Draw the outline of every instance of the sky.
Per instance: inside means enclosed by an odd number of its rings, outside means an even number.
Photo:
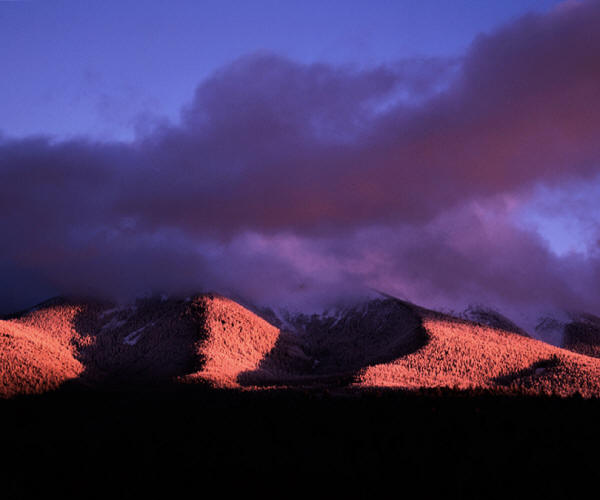
[[[215,290],[259,303],[304,308],[325,307],[375,288],[430,307],[457,309],[481,302],[506,311],[569,309],[600,313],[600,255],[599,251],[600,131],[600,3],[596,1],[382,1],[257,2],[0,1],[0,232],[0,311],[10,311],[56,294],[82,294],[123,299],[150,292],[186,293],[192,290]]]
[[[557,1],[529,0],[480,1],[476,0],[426,1],[280,1],[114,0],[66,1],[0,1],[0,58],[4,75],[0,82],[0,130],[12,137],[42,134],[65,138],[84,135],[103,140],[132,140],[135,136],[137,122],[153,117],[177,122],[182,106],[190,101],[197,86],[217,69],[241,56],[261,51],[272,52],[302,63],[326,62],[331,64],[365,66],[417,57],[460,57],[475,37],[529,10],[544,11],[556,5]]]

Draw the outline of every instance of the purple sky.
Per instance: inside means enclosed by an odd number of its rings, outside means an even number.
[[[18,137],[42,133],[62,138],[85,135],[101,139],[133,139],[137,120],[145,121],[146,115],[177,122],[182,106],[189,102],[197,85],[220,67],[245,54],[266,50],[302,63],[320,62],[365,66],[415,57],[460,57],[478,34],[491,31],[503,23],[530,10],[546,11],[559,3],[555,0],[503,0],[482,2],[478,0],[351,1],[345,0],[264,1],[198,0],[114,0],[66,1],[47,0],[24,2],[0,2],[0,58],[3,76],[0,81],[0,129],[5,135]]]
[[[299,2],[292,8],[288,2],[0,2],[0,229],[6,238],[0,248],[1,310],[7,311],[57,292],[129,297],[148,291],[178,292],[210,288],[266,303],[301,304],[327,303],[373,287],[431,306],[456,308],[480,301],[506,309],[563,307],[600,313],[599,209],[600,179],[600,2],[470,1],[448,2]]]

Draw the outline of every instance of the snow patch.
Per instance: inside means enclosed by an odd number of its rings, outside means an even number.
[[[116,307],[114,308],[108,309],[100,313],[98,317],[100,318],[98,319],[102,319],[106,317],[122,310],[122,308],[120,307]]]
[[[108,330],[113,330],[118,328],[124,325],[127,321],[128,320],[120,320],[116,317],[112,317],[110,321],[101,327],[101,331]]]
[[[125,337],[123,341],[123,344],[131,345],[135,345],[140,339],[144,330],[149,326],[153,326],[155,324],[153,323],[148,324],[150,325],[146,325],[132,332]]]
[[[286,311],[279,308],[273,308],[273,312],[277,319],[280,323],[280,330],[287,330],[291,332],[295,332],[296,328],[288,321],[289,313]]]
[[[342,311],[338,311],[334,316],[335,320],[331,326],[331,327],[335,327],[341,320],[344,316],[343,312]]]
[[[134,313],[137,309],[137,305],[119,305],[112,308],[105,310],[98,315],[98,319],[102,319],[108,316],[125,311],[129,311],[130,313]]]

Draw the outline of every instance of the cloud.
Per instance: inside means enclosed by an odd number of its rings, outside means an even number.
[[[5,237],[0,249],[0,269],[4,269],[0,300],[11,307],[37,290],[127,297],[146,290],[220,289],[264,301],[318,293],[320,301],[366,286],[379,286],[419,301],[441,303],[478,297],[505,304],[541,304],[593,308],[598,304],[598,256],[554,255],[536,232],[522,227],[511,204],[525,205],[541,185],[554,189],[568,181],[590,182],[599,174],[600,86],[600,3],[588,2],[542,15],[526,15],[492,34],[478,37],[460,60],[419,59],[367,68],[337,67],[325,64],[302,64],[271,54],[255,54],[236,60],[201,83],[177,124],[155,121],[132,143],[93,142],[83,139],[60,142],[48,138],[0,139],[0,229]]]

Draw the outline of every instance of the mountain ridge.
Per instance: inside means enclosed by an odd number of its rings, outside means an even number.
[[[470,310],[471,319],[438,312],[386,295],[322,314],[283,314],[270,309],[250,308],[214,292],[185,297],[147,297],[130,304],[79,299],[55,298],[0,320],[0,396],[9,397],[23,393],[48,392],[69,382],[90,386],[164,383],[208,385],[212,387],[254,390],[275,387],[340,387],[355,391],[375,386],[402,389],[442,387],[504,391],[532,394],[556,394],[564,396],[579,393],[588,397],[600,396],[599,319],[593,316],[572,325],[570,351],[529,337],[506,318],[491,310]]]

